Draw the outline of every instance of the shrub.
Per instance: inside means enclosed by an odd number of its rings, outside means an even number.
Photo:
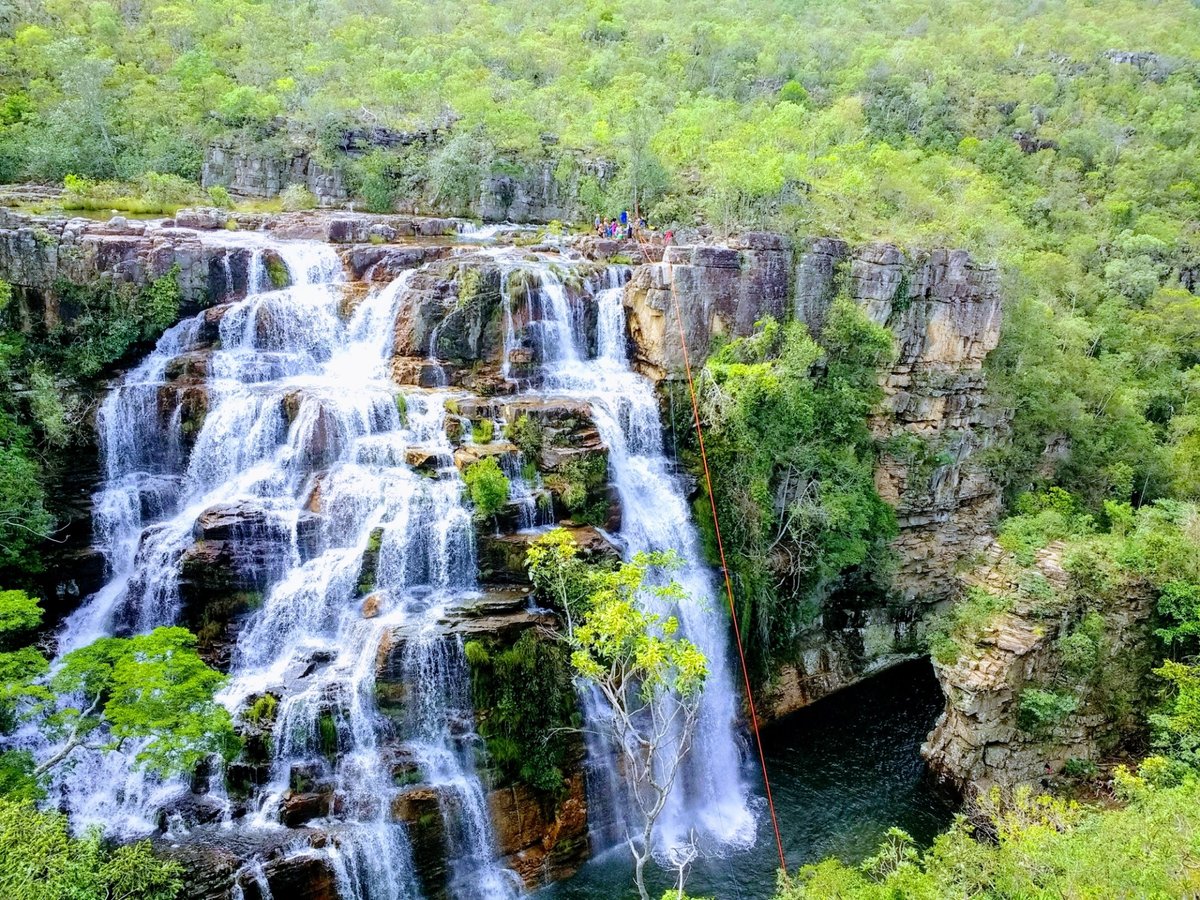
[[[544,441],[544,433],[541,425],[527,414],[523,414],[514,421],[508,424],[504,430],[505,437],[519,448],[529,461],[538,458],[542,452]]]
[[[289,185],[279,194],[284,211],[299,211],[315,209],[318,204],[315,195],[303,184],[295,183]]]
[[[215,206],[227,209],[233,205],[232,197],[228,190],[223,186],[219,185],[213,185],[207,191],[209,199]]]
[[[472,424],[472,442],[479,444],[486,444],[491,442],[494,437],[494,424],[492,420],[488,419],[482,419]]]
[[[89,830],[80,839],[71,835],[66,816],[56,812],[41,812],[30,802],[0,801],[0,894],[8,900],[54,900],[104,898],[128,898],[132,900],[173,900],[181,894],[184,870],[178,863],[161,859],[155,856],[148,841],[112,848],[104,842],[98,829]]]
[[[483,519],[491,518],[502,508],[507,500],[510,486],[509,479],[505,476],[494,458],[488,457],[468,465],[463,475],[477,517]]]
[[[936,661],[944,665],[951,665],[974,647],[979,638],[998,615],[1012,608],[1013,598],[1007,595],[992,593],[980,587],[971,587],[963,598],[955,602],[947,613],[933,620],[927,639],[929,650]]]
[[[1034,687],[1024,689],[1019,696],[1017,721],[1020,728],[1032,734],[1045,734],[1061,723],[1078,708],[1079,703],[1078,698],[1073,695]]]

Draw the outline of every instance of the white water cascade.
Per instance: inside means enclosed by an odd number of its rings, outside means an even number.
[[[343,291],[341,261],[329,245],[251,235],[205,236],[249,255],[246,296],[180,323],[111,391],[97,419],[107,476],[95,500],[95,530],[111,571],[107,584],[67,620],[59,640],[61,654],[105,635],[138,633],[177,621],[188,612],[184,561],[213,522],[231,521],[225,541],[259,598],[228,652],[230,681],[220,699],[237,718],[269,697],[274,714],[265,727],[270,756],[238,812],[223,790],[223,772],[209,774],[206,801],[221,809],[202,826],[262,835],[282,831],[285,805],[303,783],[326,805],[305,823],[325,836],[315,845],[299,837],[284,849],[289,858],[318,855],[334,876],[340,900],[416,900],[425,891],[407,828],[394,814],[405,775],[433,791],[444,827],[448,892],[460,900],[512,898],[522,890],[518,876],[500,865],[485,787],[474,765],[478,745],[462,641],[443,627],[447,610],[478,595],[475,530],[447,428],[448,404],[462,394],[451,387],[397,388],[389,371],[397,318],[408,313],[411,273],[357,295]],[[755,827],[736,724],[738,711],[727,647],[727,620],[700,554],[682,483],[664,453],[654,389],[628,363],[620,267],[564,282],[563,260],[494,247],[481,252],[502,268],[503,376],[517,393],[586,401],[609,453],[609,476],[620,498],[623,524],[614,539],[625,553],[674,549],[685,563],[678,576],[693,601],[677,611],[685,633],[705,652],[711,664],[695,743],[658,830],[663,850],[697,837],[708,852],[753,843]],[[84,753],[52,786],[77,827],[99,824],[120,837],[152,833],[192,786],[138,774],[127,753]],[[605,807],[591,813],[612,827],[592,832],[598,849],[622,837],[622,783],[600,748],[591,751],[590,793]],[[538,476],[510,453],[502,457],[520,530],[544,528],[554,521]],[[401,712],[380,710],[377,679],[385,658],[407,693]],[[525,283],[524,336],[516,335],[508,283],[518,271]],[[249,858],[239,882],[267,897],[265,859]],[[510,380],[509,358],[522,343],[537,368]],[[270,252],[283,262],[294,284],[273,290]],[[595,304],[595,347],[585,339],[586,304]],[[172,814],[169,834],[182,840],[194,826]],[[203,413],[187,412],[192,391],[203,391]],[[427,350],[440,372],[436,325]],[[196,373],[181,389],[179,371]]]
[[[531,329],[543,365],[543,393],[583,400],[590,404],[596,425],[609,450],[609,475],[620,497],[622,514],[619,541],[628,557],[638,552],[675,550],[683,564],[675,575],[692,601],[671,612],[679,617],[683,632],[707,655],[710,670],[693,743],[668,806],[659,820],[657,835],[660,852],[694,841],[707,853],[752,845],[757,830],[742,765],[743,747],[736,728],[738,704],[730,662],[727,616],[715,591],[712,571],[702,560],[695,526],[690,517],[684,486],[664,452],[659,408],[651,384],[630,368],[622,293],[627,271],[610,267],[592,300],[596,305],[596,356],[589,360],[579,315],[567,304],[560,279],[548,266],[538,269],[540,301],[536,304],[544,319]],[[598,773],[605,782],[601,792],[611,810],[608,833],[597,837],[602,842],[624,837],[622,787],[610,771]],[[588,715],[601,720],[604,710],[593,702]],[[592,818],[602,820],[610,810],[596,810]]]

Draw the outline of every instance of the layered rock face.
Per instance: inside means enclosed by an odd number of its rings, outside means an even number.
[[[562,161],[558,156],[549,155],[538,163],[527,164],[521,172],[489,175],[480,183],[478,196],[469,209],[453,211],[490,221],[530,222],[569,221],[584,213],[579,198],[582,178],[591,177],[603,182],[610,174],[612,166],[602,160],[571,158],[570,177],[563,182],[558,176]],[[212,146],[207,151],[202,171],[202,184],[205,188],[220,186],[239,196],[269,198],[277,196],[290,185],[300,185],[308,189],[322,207],[343,206],[353,199],[342,172],[322,165],[306,150],[297,149],[280,156],[258,155],[231,147]],[[403,134],[387,132],[366,137],[347,137],[342,149],[353,157],[377,147],[426,145],[436,137],[430,133]],[[430,212],[411,202],[401,204],[414,212]]]
[[[644,374],[656,380],[681,377],[684,367],[684,345],[679,333],[681,326],[694,370],[702,366],[716,336],[744,336],[752,333],[756,321],[769,315],[781,320],[789,314],[790,274],[794,254],[783,236],[766,233],[749,233],[731,241],[728,246],[675,246],[667,248],[661,263],[638,267],[628,286],[625,299],[634,365]],[[678,299],[678,316],[674,297]]]
[[[900,534],[894,545],[901,565],[892,588],[907,600],[947,598],[953,588],[945,576],[957,561],[979,551],[990,540],[992,524],[999,511],[999,488],[979,462],[980,452],[1006,436],[1008,414],[987,404],[984,360],[999,342],[1002,314],[997,270],[977,263],[964,251],[937,250],[908,257],[895,246],[871,245],[854,252],[840,241],[822,240],[798,258],[795,315],[818,335],[840,277],[849,296],[876,322],[887,326],[896,336],[897,358],[882,380],[886,400],[871,424],[884,450],[875,477],[880,496],[896,509]]]
[[[1049,590],[1028,591],[1030,573],[1019,570],[1005,552],[993,545],[986,554],[986,562],[962,578],[962,586],[1017,598],[1011,609],[992,618],[977,641],[953,663],[934,665],[947,700],[946,709],[921,751],[934,771],[964,792],[1033,783],[1060,772],[1069,760],[1098,761],[1124,737],[1136,730],[1140,712],[1149,701],[1145,687],[1152,662],[1150,624],[1154,604],[1151,592],[1133,588],[1119,603],[1097,610],[1102,619],[1095,660],[1086,671],[1064,664],[1063,638],[1078,630],[1091,602],[1081,598],[1045,609],[1047,596],[1070,597],[1069,577],[1062,567],[1062,545],[1052,545],[1038,553],[1031,577],[1042,579]],[[1071,711],[1043,724],[1022,709],[1022,694],[1030,689],[1051,689],[1076,701]]]
[[[725,246],[670,247],[663,262],[637,268],[625,298],[635,362],[643,373],[665,383],[682,378],[684,346],[680,338],[674,292],[693,371],[702,366],[715,335],[747,336],[761,317],[797,318],[818,336],[832,300],[841,291],[894,333],[897,359],[881,380],[886,399],[871,424],[882,449],[875,482],[881,496],[896,509],[900,532],[894,543],[898,565],[891,587],[898,604],[838,610],[797,643],[795,664],[780,671],[765,704],[774,716],[785,714],[914,652],[919,620],[930,604],[951,598],[956,587],[946,573],[988,543],[1000,503],[999,489],[979,462],[980,451],[1007,437],[1007,414],[988,405],[984,359],[1000,340],[1001,310],[997,272],[961,251],[938,250],[909,256],[892,245],[871,245],[856,249],[838,240],[822,239],[797,252],[779,235],[747,234]]]
[[[770,711],[779,716],[912,653],[915,627],[927,604],[947,597],[954,563],[977,550],[997,507],[997,490],[976,463],[978,451],[1003,434],[1004,418],[985,407],[982,363],[998,339],[1000,310],[994,272],[958,252],[938,251],[909,258],[893,247],[852,248],[825,240],[799,252],[780,235],[753,233],[718,246],[669,247],[662,262],[636,266],[624,294],[630,354],[639,371],[665,384],[681,377],[683,362],[675,299],[694,369],[702,365],[715,336],[749,334],[762,316],[797,317],[818,333],[832,298],[841,288],[896,335],[898,361],[882,378],[887,400],[872,425],[886,449],[875,477],[881,494],[896,505],[901,525],[895,593],[902,603],[828,614],[796,648],[797,664],[779,673]],[[608,485],[608,454],[587,404],[566,396],[516,394],[517,386],[535,385],[547,335],[540,327],[545,293],[529,273],[452,239],[460,225],[455,220],[336,213],[237,218],[239,228],[335,243],[346,272],[338,313],[348,319],[368,292],[405,274],[390,354],[391,380],[407,390],[450,390],[443,445],[405,448],[407,467],[434,480],[490,457],[528,489],[475,531],[481,600],[451,609],[439,625],[446,640],[486,640],[493,655],[511,652],[526,635],[545,635],[554,619],[530,610],[524,558],[534,525],[565,524],[591,558],[613,558],[617,552],[605,535],[619,528],[621,511]],[[246,295],[252,250],[224,238],[225,218],[218,210],[194,210],[170,224],[0,217],[0,276],[13,282],[29,316],[46,325],[60,315],[55,284],[113,279],[141,285],[177,267],[188,306],[205,309],[195,346],[169,362],[159,393],[159,415],[179,418],[182,449],[189,450],[209,411],[209,365],[229,303]],[[331,515],[320,470],[339,453],[336,428],[300,387],[279,402],[279,417],[290,428],[307,408],[306,467],[314,470],[310,494],[291,529],[253,502],[216,505],[202,513],[179,557],[181,620],[200,634],[202,652],[217,666],[229,667],[233,640],[278,577],[274,563],[293,552],[303,561],[317,554],[322,519]],[[562,788],[550,794],[499,770],[488,772],[487,801],[503,861],[531,887],[571,872],[588,853],[582,749],[564,755]],[[295,865],[316,867],[306,876],[312,898],[329,897],[331,875],[318,856],[263,846],[236,853],[200,848],[195,896],[224,896],[236,881],[249,899],[258,888],[236,862],[256,855],[276,896],[288,895]],[[396,782],[406,787],[392,814],[409,825],[424,885],[431,897],[445,891],[447,868],[438,793],[418,780],[402,746],[393,746],[389,759]],[[311,772],[297,772],[280,811],[291,835],[317,849],[329,836],[311,824],[330,812],[334,787]],[[596,284],[602,268],[563,248],[556,286],[592,350],[597,342]],[[375,664],[380,712],[399,721],[410,712],[402,662],[409,635],[391,628]],[[362,556],[356,588],[363,619],[375,619],[384,605],[373,589],[380,548],[377,534]],[[245,792],[265,782],[269,760],[263,734],[246,735],[260,756],[232,766],[229,777]],[[484,724],[495,711],[477,701],[476,714]],[[472,740],[468,722],[453,737],[465,744]],[[615,249],[579,242],[601,258]],[[254,326],[270,331],[269,308]],[[314,672],[329,661],[313,657]]]

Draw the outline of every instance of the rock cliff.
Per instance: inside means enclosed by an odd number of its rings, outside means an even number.
[[[826,239],[798,249],[780,235],[750,232],[723,245],[671,246],[661,262],[634,266],[624,294],[630,352],[639,371],[667,386],[681,375],[683,354],[672,291],[676,296],[693,367],[701,366],[716,336],[749,334],[762,316],[796,317],[818,334],[831,300],[842,290],[894,333],[898,359],[882,380],[886,400],[872,422],[883,449],[875,477],[880,494],[896,506],[901,527],[892,600],[826,614],[796,648],[796,664],[779,673],[769,707],[778,716],[912,654],[922,612],[953,593],[952,569],[986,544],[999,493],[979,463],[979,452],[1005,435],[1005,416],[987,406],[983,362],[999,337],[1000,305],[995,272],[959,251],[908,254],[884,244],[857,248]],[[371,286],[415,269],[404,288],[404,309],[391,343],[393,381],[406,387],[444,386],[457,391],[445,425],[451,453],[408,448],[410,466],[429,476],[491,456],[528,477],[530,496],[505,508],[476,535],[485,610],[455,612],[444,623],[448,637],[485,642],[487,653],[512,653],[525,634],[541,634],[553,623],[525,609],[529,587],[523,564],[527,518],[570,525],[587,554],[600,558],[617,552],[600,529],[615,530],[622,514],[608,487],[608,454],[586,404],[571,398],[513,396],[513,383],[536,383],[537,316],[527,273],[500,268],[493,257],[459,241],[456,220],[325,213],[235,217],[237,229],[335,243],[348,275],[342,304],[347,316]],[[218,210],[192,210],[167,223],[34,218],[0,211],[0,277],[14,283],[24,325],[50,328],[61,316],[61,284],[112,280],[140,285],[176,269],[186,310],[205,310],[197,349],[170,361],[160,395],[161,415],[178,415],[186,441],[206,416],[208,358],[231,301],[246,295],[253,251],[225,233],[228,218]],[[325,511],[319,470],[305,509],[286,535],[265,511],[248,504],[205,511],[180,556],[182,619],[200,634],[202,650],[215,665],[227,666],[232,639],[271,582],[271,561],[289,539],[303,558]],[[579,747],[560,748],[561,788],[547,793],[501,767],[489,772],[489,801],[505,861],[531,886],[571,871],[587,854],[587,812]],[[437,796],[420,783],[411,783],[393,813],[414,827],[414,847],[433,895],[445,884]],[[625,249],[580,241],[542,250],[571,262],[560,291],[590,345],[596,341],[596,290],[603,267],[581,260],[579,250],[606,255]],[[318,845],[325,838],[307,825],[329,810],[330,788],[300,773],[280,812],[288,825]],[[396,650],[406,638],[397,632],[388,636],[378,660],[379,705],[386,715],[404,715],[404,688],[396,678]],[[217,861],[197,896],[225,896],[236,880],[250,897],[254,889],[234,856],[195,851]],[[247,850],[266,860],[266,881],[283,891],[293,877],[287,860],[313,858]],[[364,619],[379,614],[372,602],[373,550],[368,546],[358,575]],[[314,470],[333,450],[317,409],[312,412]],[[230,780],[248,787],[263,779],[263,758],[231,767]],[[283,400],[280,414],[291,424],[312,399],[299,390]],[[485,737],[491,700],[474,697]],[[249,533],[260,538],[234,552],[229,535]],[[971,770],[966,749],[943,770]],[[968,746],[971,726],[949,724]],[[398,751],[396,777],[411,775]]]
[[[1100,603],[1064,569],[1062,545],[1051,545],[1038,553],[1032,567],[1022,567],[996,545],[989,547],[982,565],[961,577],[960,586],[1008,601],[1009,608],[989,618],[953,661],[934,663],[947,701],[945,711],[921,750],[933,770],[963,792],[1032,783],[1060,772],[1069,761],[1096,762],[1138,728],[1139,712],[1151,699],[1145,695],[1152,658],[1150,626],[1154,595],[1134,584],[1114,603]],[[1065,705],[1056,708],[1053,697],[1064,697]],[[1039,709],[1038,700],[1051,702]]]
[[[672,296],[674,288],[693,370],[702,366],[714,337],[747,335],[762,316],[796,317],[818,336],[831,301],[841,291],[895,334],[896,361],[881,379],[886,399],[871,422],[881,448],[875,479],[880,495],[896,508],[900,532],[894,543],[898,567],[891,585],[892,602],[829,614],[796,648],[797,662],[780,672],[767,699],[772,714],[782,715],[915,651],[917,623],[929,605],[950,598],[955,590],[947,573],[987,544],[1000,506],[1000,489],[980,462],[981,451],[1006,437],[1007,413],[989,405],[984,360],[1000,339],[1001,309],[997,272],[962,251],[936,250],[909,254],[891,245],[852,247],[839,240],[821,239],[795,250],[778,234],[746,234],[722,246],[670,247],[662,262],[638,267],[628,287],[625,299],[636,363],[643,373],[666,384],[682,376],[684,350]]]

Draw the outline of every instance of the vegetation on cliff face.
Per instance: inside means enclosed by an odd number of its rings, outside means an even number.
[[[892,352],[891,332],[869,320],[850,300],[842,298],[834,302],[817,344],[800,323],[761,322],[754,336],[729,342],[710,357],[699,386],[715,499],[744,637],[759,676],[766,677],[793,641],[798,629],[815,617],[823,599],[857,573],[864,584],[882,569],[887,540],[895,534],[895,514],[878,496],[873,479],[875,448],[866,417],[883,396],[876,377]],[[708,496],[696,502],[696,514],[709,536],[710,556],[716,558]]]
[[[182,300],[176,270],[141,287],[111,282],[82,286],[62,281],[55,287],[60,299],[58,320],[50,327],[40,321],[25,329],[19,328],[21,315],[10,285],[0,279],[0,570],[10,583],[25,583],[29,575],[42,569],[43,540],[55,530],[55,497],[47,497],[47,469],[92,443],[89,406],[94,400],[96,382],[117,363],[127,360],[135,349],[145,347],[178,319]]]

